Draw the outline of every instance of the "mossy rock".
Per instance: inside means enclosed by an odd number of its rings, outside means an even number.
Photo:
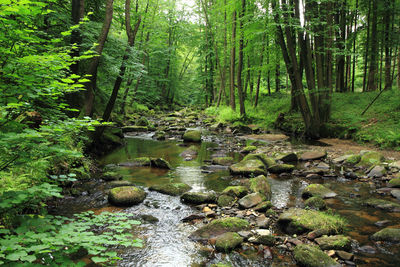
[[[353,154],[355,155],[350,155],[345,159],[345,163],[352,164],[350,165],[355,165],[360,162],[361,158],[361,156],[357,154]]]
[[[217,251],[224,252],[228,252],[234,249],[240,245],[243,241],[243,238],[238,234],[234,232],[228,232],[223,234],[216,237],[216,241],[215,246],[217,250]]]
[[[311,197],[316,196],[323,198],[323,199],[336,197],[338,195],[337,194],[328,188],[320,184],[310,184],[303,190],[302,195],[303,198],[307,198]]]
[[[243,186],[229,186],[223,190],[222,193],[222,194],[226,194],[232,196],[240,198],[248,194],[249,191],[247,187]]]
[[[133,161],[133,165],[136,166],[150,166],[151,164],[151,159],[148,157],[138,157],[140,158],[135,158]]]
[[[166,135],[165,131],[163,131],[159,130],[161,131],[156,131],[154,135],[154,138],[157,140],[161,141],[166,139]]]
[[[219,196],[217,202],[218,206],[223,207],[227,207],[232,206],[235,200],[235,198],[229,195],[227,195],[223,194]]]
[[[197,142],[197,143],[201,142],[201,132],[197,130],[188,130],[190,131],[186,131],[183,136],[183,140],[187,142]]]
[[[101,143],[104,144],[108,144],[112,146],[118,146],[123,144],[123,134],[122,129],[118,128],[106,127],[101,137]]]
[[[249,180],[250,185],[250,189],[252,192],[256,192],[264,195],[266,199],[266,200],[270,200],[272,195],[271,187],[267,179],[264,175],[260,175],[258,176]]]
[[[381,153],[372,151],[373,152],[368,152],[363,155],[362,156],[360,161],[357,165],[357,166],[366,167],[371,167],[371,166],[380,164],[384,159],[384,157]]]
[[[217,157],[212,159],[212,164],[219,165],[228,166],[233,164],[234,160],[232,157]]]
[[[169,195],[176,196],[182,195],[184,193],[190,190],[191,190],[191,186],[188,185],[184,183],[167,183],[169,184],[155,185],[151,186],[149,189],[149,190],[158,192]]]
[[[260,244],[268,246],[274,246],[276,242],[276,238],[272,235],[261,235],[263,236],[258,236],[253,240],[255,241],[250,241],[253,243]]]
[[[106,181],[115,181],[120,180],[122,179],[122,175],[120,173],[112,171],[108,171],[104,173],[101,178]]]
[[[230,173],[234,175],[241,175],[248,176],[265,174],[266,172],[264,163],[260,160],[256,159],[253,159],[249,160],[242,160],[241,162],[234,164],[229,167]]]
[[[134,186],[134,184],[133,183],[126,180],[120,180],[116,181],[112,181],[108,183],[107,183],[106,187],[108,188],[112,188],[126,186]]]
[[[291,208],[280,215],[278,219],[278,223],[281,228],[285,231],[290,234],[301,234],[307,232],[321,229],[325,231],[330,234],[339,234],[343,232],[346,226],[346,222],[343,218],[339,216],[326,213],[320,211],[310,210],[295,208]]]
[[[245,196],[238,201],[240,207],[246,209],[251,208],[255,206],[266,200],[264,195],[259,193],[253,193]]]
[[[147,128],[150,124],[148,120],[146,120],[148,119],[144,117],[140,117],[136,122],[135,124],[138,126],[147,126]]]
[[[275,157],[276,159],[281,161],[285,163],[297,162],[298,161],[298,157],[296,153],[292,152],[288,152],[290,153],[279,153],[275,155]]]
[[[122,127],[122,130],[124,133],[129,132],[144,132],[148,131],[148,127],[144,126],[139,126],[135,125],[133,126],[126,126]]]
[[[202,192],[186,192],[181,196],[181,200],[186,203],[195,204],[214,203],[215,203],[217,198],[215,193],[211,192],[204,193]]]
[[[117,206],[130,206],[141,203],[145,199],[147,195],[145,191],[139,188],[132,186],[124,186],[122,187],[118,187],[111,189],[109,193],[108,198],[110,202],[111,203]]]
[[[228,232],[236,232],[248,229],[249,227],[249,223],[247,220],[235,217],[228,217],[224,218],[216,219],[207,224],[200,228],[191,234],[190,237],[195,240],[208,239],[222,234]]]
[[[259,160],[263,162],[266,168],[270,167],[276,164],[276,160],[267,156],[267,155],[260,153],[256,154],[249,154],[244,157],[242,161],[251,160]]]
[[[374,198],[373,199],[369,199],[364,202],[365,204],[365,205],[384,210],[391,211],[396,211],[400,210],[400,204],[390,201],[382,199],[378,199]]]
[[[387,186],[393,188],[400,188],[400,178],[393,178],[395,179],[391,179],[388,183]]]
[[[151,167],[159,168],[164,169],[172,169],[171,164],[170,166],[169,162],[162,158],[154,158],[156,159],[151,159]]]
[[[228,264],[220,263],[216,263],[218,264],[213,264],[209,266],[211,267],[232,267],[232,265]]]
[[[253,151],[257,150],[257,147],[255,146],[249,145],[251,146],[247,146],[243,148],[240,152],[245,154],[253,152]]]
[[[314,239],[322,250],[339,250],[350,251],[351,249],[351,242],[352,242],[351,238],[343,235],[335,235],[331,236],[325,236]]]
[[[315,197],[311,197],[306,200],[305,199],[304,205],[305,203],[305,207],[310,208],[316,210],[326,210],[327,208],[327,206],[325,202],[322,198],[318,196],[313,196]]]
[[[273,206],[271,202],[272,201],[264,201],[258,204],[254,207],[253,208],[254,211],[263,212],[267,211],[269,209]]]
[[[274,174],[289,173],[293,172],[295,166],[290,164],[277,164],[268,168],[268,171]]]
[[[319,248],[317,246],[311,245],[299,244],[301,245],[296,246],[294,250],[294,257],[296,261],[300,266],[309,267],[340,267],[341,265],[339,264],[325,253]]]
[[[377,232],[371,236],[371,239],[375,241],[381,241],[396,242],[396,243],[400,242],[400,229],[396,228],[385,228]]]

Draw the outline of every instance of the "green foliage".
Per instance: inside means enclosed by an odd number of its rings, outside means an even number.
[[[21,225],[17,228],[12,230],[0,229],[0,233],[4,236],[0,240],[0,264],[8,264],[39,263],[45,265],[75,265],[85,265],[82,263],[76,263],[70,259],[75,258],[79,259],[86,255],[90,255],[93,262],[111,264],[116,260],[120,259],[115,251],[110,251],[110,249],[117,246],[132,247],[142,247],[142,241],[139,239],[134,239],[131,233],[125,233],[133,227],[141,222],[131,219],[126,213],[112,213],[104,212],[99,215],[95,215],[90,211],[80,214],[76,214],[73,219],[59,216],[23,216]],[[84,253],[78,253],[82,251],[83,249]]]

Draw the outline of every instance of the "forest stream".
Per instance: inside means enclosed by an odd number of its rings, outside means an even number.
[[[346,167],[333,163],[332,158],[338,157],[346,147],[343,143],[330,145],[335,140],[328,140],[324,143],[305,144],[291,141],[283,135],[278,134],[256,135],[222,135],[203,129],[202,143],[183,143],[178,136],[162,141],[153,140],[154,132],[138,133],[126,133],[125,144],[99,159],[99,164],[106,169],[111,169],[121,174],[124,180],[144,189],[148,195],[142,203],[129,207],[116,207],[108,203],[106,194],[110,188],[103,181],[91,181],[81,195],[64,199],[53,209],[53,213],[66,215],[91,210],[98,214],[104,211],[122,211],[141,219],[142,224],[135,228],[134,235],[144,241],[144,248],[122,248],[118,250],[121,259],[117,266],[208,266],[222,262],[235,266],[297,266],[291,253],[294,245],[304,242],[304,236],[293,234],[288,236],[276,223],[276,216],[291,207],[304,208],[302,192],[310,184],[323,184],[335,193],[336,197],[324,199],[328,208],[345,218],[348,224],[344,233],[351,238],[351,247],[348,251],[349,258],[345,260],[343,255],[334,257],[339,259],[342,266],[400,266],[400,246],[371,240],[371,235],[387,226],[395,226],[400,224],[399,208],[366,206],[365,202],[373,196],[385,200],[393,200],[387,188],[378,189],[375,183],[366,177],[355,179],[348,174]],[[238,209],[237,204],[227,207],[220,207],[215,204],[192,205],[183,203],[179,197],[150,191],[148,187],[172,183],[185,183],[192,188],[190,192],[215,192],[219,194],[229,185],[241,185],[246,178],[236,175],[231,175],[227,166],[212,164],[213,158],[231,156],[235,162],[239,162],[245,156],[236,149],[247,144],[256,145],[258,149],[279,152],[285,151],[328,150],[328,158],[311,161],[299,161],[294,172],[290,174],[268,174],[267,178],[272,190],[271,203],[275,214],[254,211],[250,209]],[[228,215],[248,219],[252,228],[268,229],[277,239],[275,246],[268,246],[251,241],[251,232],[241,231],[246,241],[230,253],[221,253],[215,250],[213,242],[195,242],[189,236],[204,223],[207,224],[212,219]],[[172,170],[133,165],[134,160],[141,157],[162,158],[172,165]],[[319,176],[306,175],[313,167],[320,168]],[[197,218],[184,220],[194,214],[204,214]],[[362,148],[353,143],[352,149]],[[328,249],[328,253],[335,253],[335,250]],[[196,153],[190,153],[194,148]]]

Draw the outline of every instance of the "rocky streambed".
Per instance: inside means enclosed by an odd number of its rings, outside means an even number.
[[[98,213],[107,210],[123,211],[134,215],[142,221],[142,225],[135,229],[135,235],[144,240],[144,248],[121,249],[119,253],[122,259],[117,265],[124,266],[371,266],[400,266],[400,240],[400,164],[396,155],[386,154],[366,149],[353,151],[334,150],[333,147],[292,143],[287,137],[279,134],[264,133],[256,127],[240,125],[225,125],[189,111],[182,111],[163,116],[137,119],[135,125],[122,127],[126,143],[99,160],[103,168],[102,173],[82,187],[74,195],[61,201],[53,213],[73,213],[90,209]]]

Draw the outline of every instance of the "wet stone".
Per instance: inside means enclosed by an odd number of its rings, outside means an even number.
[[[358,251],[362,253],[370,254],[374,254],[376,253],[376,249],[374,247],[367,245],[363,246],[362,246],[358,248]]]
[[[311,160],[315,160],[323,158],[325,158],[327,154],[326,151],[308,151],[303,153],[302,153],[300,157],[300,160],[305,161]]]
[[[350,261],[348,260],[352,260],[354,256],[354,254],[344,251],[340,250],[339,250],[335,252],[337,253],[336,254],[340,259]]]
[[[325,199],[328,198],[333,198],[337,196],[337,194],[328,188],[320,184],[310,184],[303,190],[302,197],[304,198],[308,198],[313,196],[317,196]]]
[[[265,200],[265,198],[262,194],[258,193],[251,193],[253,194],[249,194],[242,198],[238,201],[240,207],[246,209],[253,207],[257,205]]]
[[[376,166],[368,173],[368,177],[379,178],[383,176],[386,172],[385,168],[382,166]]]
[[[391,195],[398,200],[400,200],[400,189],[395,189],[391,190]]]

